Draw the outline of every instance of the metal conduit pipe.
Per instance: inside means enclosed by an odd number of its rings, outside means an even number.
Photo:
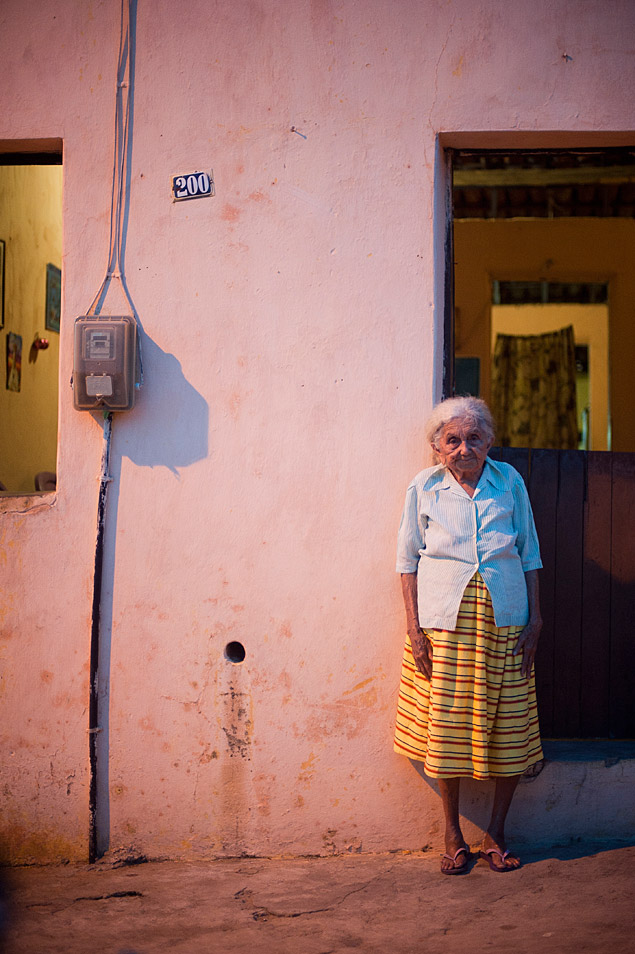
[[[109,412],[104,414],[103,439],[98,502],[91,627],[90,661],[89,716],[89,759],[90,773],[89,796],[89,862],[93,863],[98,856],[97,845],[97,735],[101,730],[99,723],[99,665],[104,544],[106,518],[107,489],[112,478],[109,472],[113,413]]]

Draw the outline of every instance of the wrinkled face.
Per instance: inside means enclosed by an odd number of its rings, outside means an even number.
[[[479,476],[483,468],[488,451],[492,445],[492,440],[483,434],[474,421],[467,419],[454,419],[444,426],[433,447],[441,462],[459,477],[473,478]]]

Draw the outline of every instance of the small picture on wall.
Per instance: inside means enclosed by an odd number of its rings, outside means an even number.
[[[52,264],[47,264],[46,287],[46,304],[45,327],[47,330],[59,332],[60,328],[61,298],[61,270]]]
[[[5,273],[5,250],[6,246],[4,240],[0,240],[0,328],[4,328],[4,295]]]
[[[21,370],[22,348],[22,336],[12,333],[8,333],[6,337],[7,343],[7,358],[6,367],[7,371],[6,384],[6,389],[19,392],[21,388]]]

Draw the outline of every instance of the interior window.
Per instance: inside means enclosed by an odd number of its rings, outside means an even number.
[[[4,341],[4,381],[0,383],[0,490],[13,494],[53,490],[56,486],[59,345],[60,331],[62,243],[62,176],[61,155],[47,157],[43,163],[40,156],[0,155],[0,324]]]

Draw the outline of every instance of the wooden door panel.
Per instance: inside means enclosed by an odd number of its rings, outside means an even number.
[[[491,457],[515,465],[527,483],[539,537],[543,564],[540,574],[541,604],[544,625],[536,661],[536,678],[541,730],[544,737],[585,738],[635,738],[635,668],[632,663],[635,640],[635,454],[513,448],[492,448]]]
[[[611,471],[612,455],[606,452],[589,452],[587,458],[587,483],[584,510],[584,550],[582,596],[580,698],[580,735],[584,737],[609,737],[609,698],[610,664],[609,636],[611,628],[611,498],[612,482]]]
[[[543,618],[543,627],[536,659],[536,682],[540,723],[543,735],[553,737],[555,721],[554,694],[555,678],[554,667],[555,645],[556,569],[556,524],[559,474],[557,456],[550,450],[532,450],[529,483],[529,492],[540,544],[543,567],[539,574],[540,582],[541,609]]]
[[[583,524],[584,510],[585,461],[583,452],[572,450],[559,451],[559,476],[556,527],[554,630],[554,736],[572,738],[580,735],[581,627],[582,609]]]
[[[610,672],[610,729],[613,736],[619,738],[635,736],[635,672],[633,664],[633,654],[635,626],[635,454],[625,453],[614,453],[612,457],[611,597]]]

